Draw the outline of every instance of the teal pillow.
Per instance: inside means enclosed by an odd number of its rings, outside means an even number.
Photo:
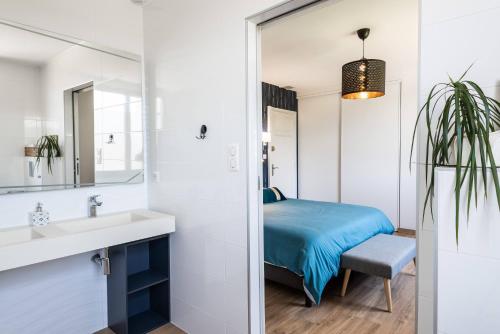
[[[275,187],[270,187],[272,188],[264,188],[263,191],[263,202],[264,204],[277,202],[278,201],[286,200],[286,197],[283,195],[279,189]]]
[[[264,188],[263,191],[263,202],[264,204],[276,202],[277,200],[277,199],[273,191],[269,188]]]

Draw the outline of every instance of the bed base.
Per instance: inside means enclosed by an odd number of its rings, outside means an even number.
[[[265,279],[287,286],[298,290],[303,291],[305,300],[305,307],[312,307],[312,302],[305,292],[303,286],[303,278],[285,268],[280,267],[272,265],[268,263],[264,263]]]

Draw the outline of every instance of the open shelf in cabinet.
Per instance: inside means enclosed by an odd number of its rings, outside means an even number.
[[[169,237],[164,236],[142,240],[128,244],[111,247],[109,252],[111,267],[111,274],[108,278],[108,311],[109,327],[118,334],[139,334],[146,333],[170,322],[170,297],[169,266]]]

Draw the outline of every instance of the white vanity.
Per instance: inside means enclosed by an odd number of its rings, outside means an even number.
[[[95,217],[53,222],[45,226],[12,228],[0,230],[0,272],[84,253],[90,254],[96,250],[102,250],[100,255],[89,256],[89,266],[92,260],[102,267],[103,274],[107,274],[107,303],[108,325],[116,333],[145,333],[166,324],[170,321],[170,267],[169,234],[175,231],[175,216],[144,209],[122,212]]]
[[[7,270],[78,254],[157,236],[171,233],[175,231],[175,218],[170,215],[147,210],[135,210],[126,212],[104,215],[98,217],[77,219],[50,223],[46,226],[38,227],[23,227],[0,230],[0,271]]]

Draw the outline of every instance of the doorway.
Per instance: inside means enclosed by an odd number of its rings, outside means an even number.
[[[66,90],[64,91],[65,117],[65,137],[72,140],[65,140],[65,148],[66,156],[71,156],[71,159],[66,159],[66,184],[73,184],[77,187],[83,185],[91,185],[95,184],[95,136],[94,132],[95,126],[94,99],[94,85],[92,81]]]
[[[301,15],[312,8],[320,9],[339,3],[338,1],[327,1],[318,3],[313,1],[292,1],[249,19],[247,26],[248,48],[249,53],[247,58],[248,68],[247,106],[248,114],[248,139],[249,167],[248,175],[249,193],[248,198],[250,211],[248,215],[249,223],[249,264],[250,278],[249,286],[250,294],[250,321],[252,333],[257,332],[256,327],[262,334],[265,330],[264,318],[265,314],[265,303],[264,292],[265,288],[264,273],[264,247],[263,206],[261,202],[262,167],[260,158],[254,159],[262,156],[262,115],[258,112],[261,101],[260,82],[263,81],[261,70],[262,66],[261,54],[262,50],[262,29],[265,24],[275,24],[278,20],[282,20],[299,11]],[[399,225],[397,209],[394,215],[397,227]],[[339,94],[335,87],[327,92]],[[341,185],[336,188],[337,193],[342,193]],[[412,300],[414,310],[415,308],[416,300]],[[396,175],[400,167],[396,166]],[[296,163],[301,167],[301,160]],[[300,188],[297,195],[301,195]],[[413,107],[417,108],[416,101]],[[411,88],[416,90],[416,85]],[[341,3],[349,3],[348,0]],[[407,121],[403,115],[403,121]],[[301,181],[299,176],[298,185]],[[415,288],[409,289],[414,292]],[[336,197],[330,194],[331,198]],[[300,137],[298,141],[300,147]],[[414,317],[416,312],[412,312]],[[273,134],[271,130],[271,139]],[[396,143],[398,134],[396,134]],[[274,314],[275,318],[279,316]],[[411,327],[415,327],[413,323]]]

